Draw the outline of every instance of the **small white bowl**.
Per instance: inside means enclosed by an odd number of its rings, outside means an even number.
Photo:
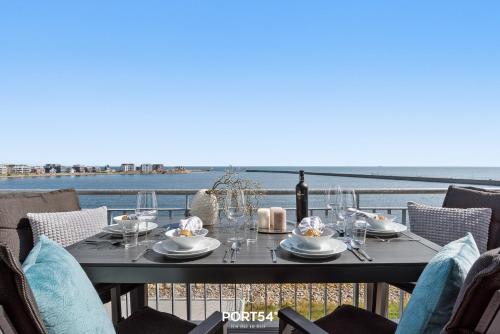
[[[334,230],[327,227],[323,229],[321,236],[316,237],[306,236],[302,235],[299,229],[295,228],[292,232],[294,238],[296,238],[305,246],[312,249],[321,249],[323,245],[324,244],[332,237],[337,233]]]
[[[170,239],[177,244],[180,249],[190,249],[197,245],[197,244],[203,240],[208,233],[208,229],[202,229],[195,235],[189,237],[185,236],[179,236],[178,233],[178,229],[173,229],[166,232],[165,233],[166,237]]]
[[[124,222],[126,222],[139,221],[136,219],[131,219],[123,220],[123,216],[124,217],[128,215],[119,215],[121,216],[117,216],[113,217],[113,221],[118,224],[120,224]]]
[[[367,222],[370,226],[370,228],[378,230],[385,230],[387,226],[388,223],[392,223],[396,217],[388,214],[378,214],[386,219],[380,220],[369,217],[365,217]]]

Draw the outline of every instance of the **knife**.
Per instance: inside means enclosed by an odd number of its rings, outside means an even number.
[[[356,249],[369,261],[373,261],[373,257],[372,259],[362,248],[358,248],[360,249]]]
[[[350,244],[351,243],[346,242],[345,244],[346,244],[348,250],[354,254],[360,261],[364,262],[366,260],[360,256],[355,252]]]

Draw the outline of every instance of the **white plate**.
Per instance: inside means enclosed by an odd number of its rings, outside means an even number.
[[[333,238],[328,240],[326,244],[329,245],[325,247],[331,248],[329,252],[313,253],[309,252],[305,252],[297,249],[295,241],[291,238],[287,238],[280,242],[280,247],[286,251],[298,257],[310,259],[319,259],[328,258],[341,253],[345,251],[347,247],[344,242]]]
[[[179,244],[175,242],[175,240],[170,239],[166,239],[172,242],[166,242],[162,243],[162,248],[163,246],[164,250],[170,253],[181,254],[203,253],[203,252],[208,250],[207,241],[206,243],[205,238],[202,238],[198,243],[191,248],[190,249],[182,248]]]
[[[379,229],[367,228],[367,233],[371,235],[375,235],[379,236],[390,235],[398,234],[407,230],[407,226],[398,223],[392,222],[386,224],[386,229]]]
[[[186,259],[199,257],[209,253],[218,248],[222,244],[216,239],[206,237],[203,242],[203,244],[198,252],[190,252],[186,254],[185,252],[171,252],[166,249],[171,249],[177,246],[167,245],[164,244],[170,243],[175,245],[172,240],[165,240],[155,243],[152,248],[154,251],[167,257],[175,259]]]
[[[151,222],[148,223],[147,230],[146,229],[146,224],[145,222],[141,222],[139,226],[139,234],[144,234],[153,230],[158,227],[158,224]],[[122,230],[119,224],[110,224],[112,225],[105,226],[103,229],[104,232],[115,234],[122,234]]]

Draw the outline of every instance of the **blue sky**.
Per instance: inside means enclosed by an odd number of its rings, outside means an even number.
[[[114,164],[125,162],[161,162],[177,165],[314,165],[500,166],[500,1],[70,1],[0,1],[0,162]]]

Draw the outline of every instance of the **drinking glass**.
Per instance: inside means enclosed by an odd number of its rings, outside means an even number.
[[[257,217],[250,215],[246,220],[246,239],[247,243],[253,243],[257,241],[258,231],[258,222]]]
[[[357,242],[361,245],[365,244],[367,228],[368,223],[364,220],[358,219],[353,222],[352,229],[352,236],[353,240]]]
[[[228,239],[231,242],[240,242],[244,240],[244,236],[242,232],[242,226],[244,222],[244,217],[246,209],[244,192],[241,190],[228,189],[226,192],[226,195],[224,203],[224,208],[225,214],[228,220],[230,229],[228,230],[234,229],[234,235]]]
[[[138,244],[145,245],[149,245],[152,241],[148,240],[148,223],[156,221],[158,214],[158,207],[156,193],[153,191],[139,191],[137,197],[137,204],[135,212],[138,217],[139,223],[145,223],[146,230],[145,239]],[[139,230],[141,225],[143,224],[139,224]]]
[[[129,248],[137,246],[138,242],[139,226],[139,221],[137,220],[121,220],[120,224],[122,228],[123,240],[123,244],[125,248]]]

